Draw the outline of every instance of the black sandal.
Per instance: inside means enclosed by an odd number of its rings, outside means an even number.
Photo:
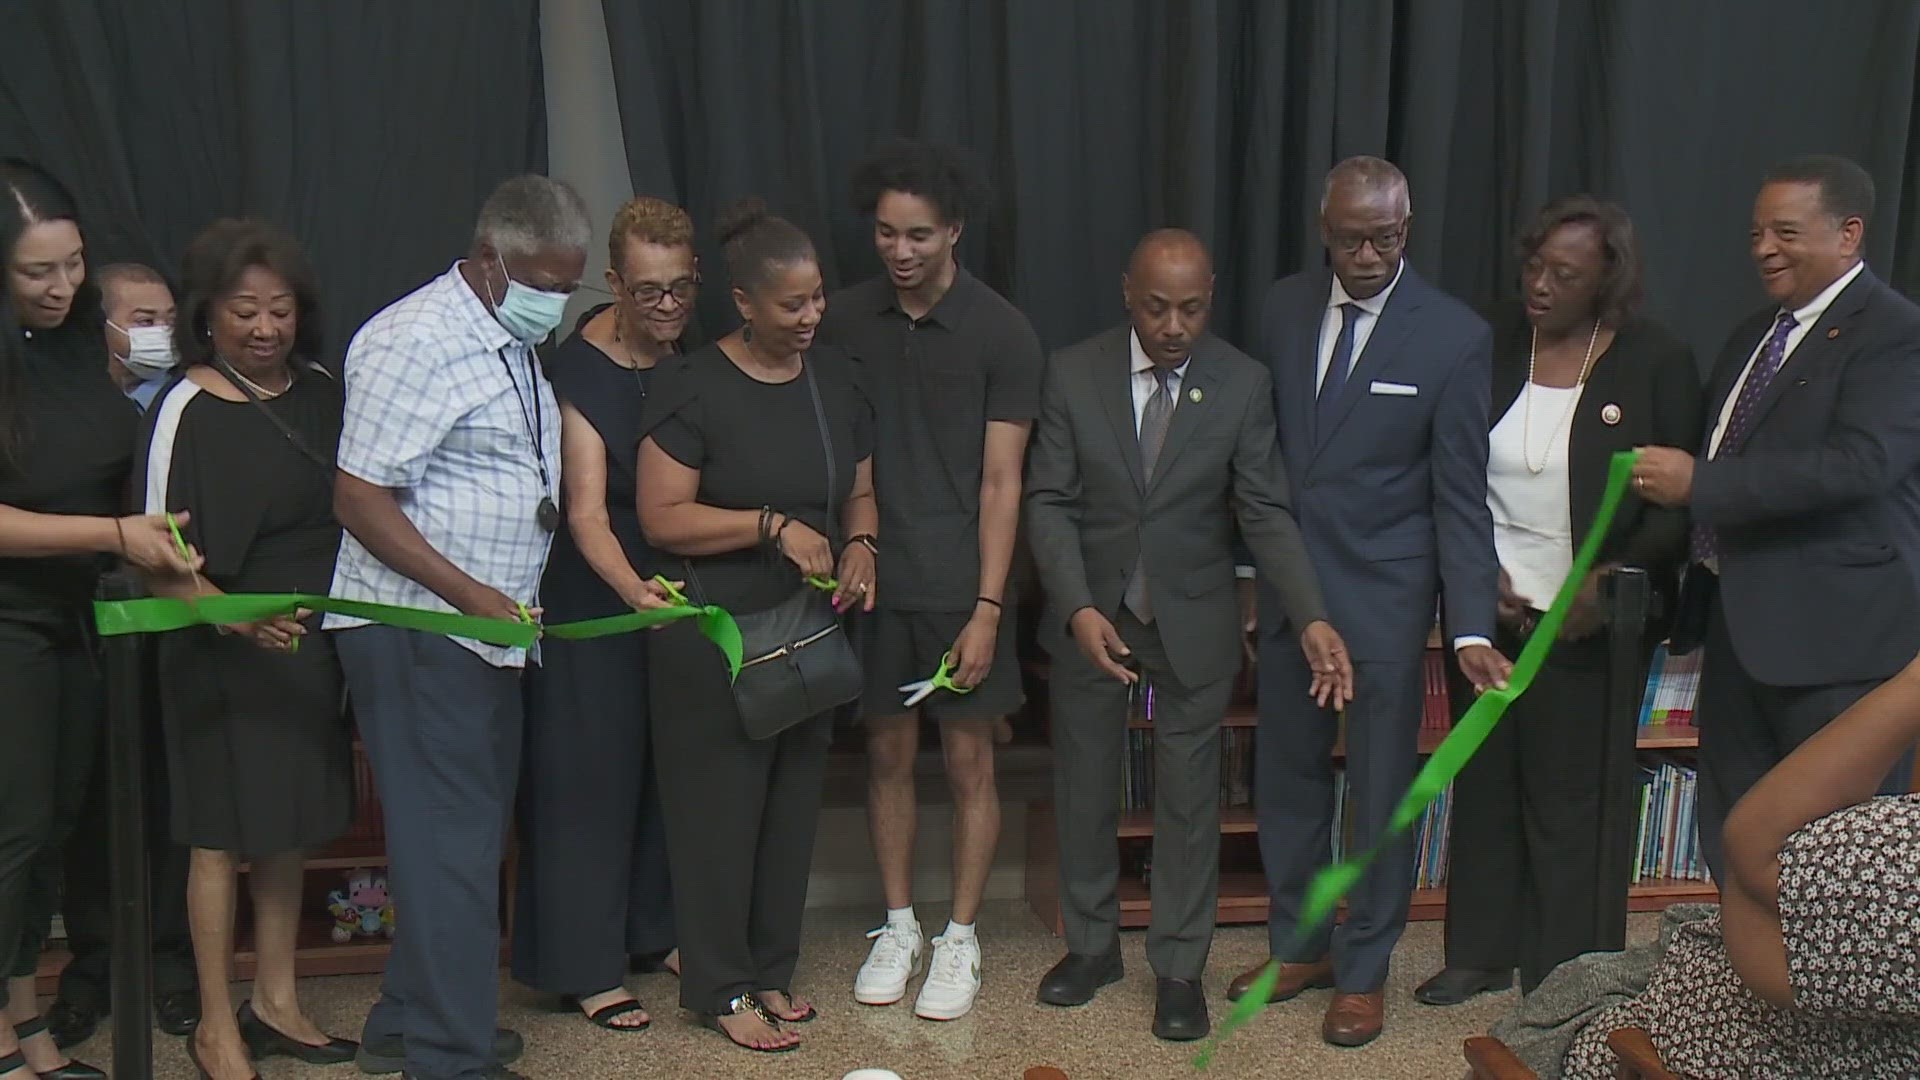
[[[795,1001],[793,995],[787,990],[775,988],[761,991],[756,994],[756,1001],[760,1001],[763,1010],[781,1023],[798,1024],[811,1022],[820,1015],[813,1003],[808,1002],[801,1015],[794,1017],[785,1017],[774,1011],[759,998],[759,994],[777,993],[786,998],[790,1005]]]
[[[699,1017],[703,1025],[720,1034],[736,1047],[759,1053],[773,1054],[789,1052],[798,1049],[801,1044],[797,1042],[775,1047],[754,1046],[736,1039],[721,1023],[723,1018],[753,1012],[777,1034],[780,1030],[780,1022],[753,994],[742,994],[729,1001],[724,1011],[716,1014],[703,1014]]]
[[[67,1064],[48,1071],[36,1072],[29,1069],[29,1074],[45,1080],[108,1080],[107,1073],[69,1056]],[[43,1018],[36,1018],[14,1026],[16,1037],[22,1043],[28,1039],[47,1032],[47,1026]],[[16,1055],[24,1065],[24,1051]],[[7,1059],[0,1059],[0,1065],[6,1065]]]
[[[639,1024],[614,1024],[614,1020],[620,1017],[646,1011],[644,1004],[635,997],[605,1005],[590,1013],[585,1013],[580,1004],[580,998],[569,995],[561,999],[567,1009],[580,1013],[591,1023],[607,1030],[626,1033],[635,1033],[647,1030],[651,1024],[651,1019]]]

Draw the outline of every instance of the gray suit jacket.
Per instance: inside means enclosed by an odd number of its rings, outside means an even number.
[[[1183,684],[1197,686],[1235,675],[1242,660],[1233,567],[1236,525],[1264,578],[1275,585],[1296,628],[1326,617],[1320,591],[1288,503],[1288,487],[1275,430],[1270,377],[1264,367],[1210,334],[1196,342],[1152,480],[1143,478],[1131,394],[1130,327],[1122,325],[1063,350],[1050,360],[1026,486],[1029,536],[1047,596],[1046,634],[1056,648],[1071,614],[1090,605],[1112,620],[1118,614],[1127,585],[1144,548],[1150,598],[1166,656]]]

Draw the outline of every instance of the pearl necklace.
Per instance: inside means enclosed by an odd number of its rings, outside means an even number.
[[[291,387],[293,380],[293,375],[291,371],[287,372],[285,384],[278,390],[270,390],[247,377],[231,364],[225,365],[233,376],[239,379],[263,398],[277,397],[287,392]]]
[[[1549,438],[1540,463],[1535,465],[1531,456],[1531,421],[1533,410],[1533,394],[1538,332],[1536,328],[1532,331],[1523,418],[1523,460],[1531,474],[1538,475],[1545,471],[1553,449],[1553,438]],[[1590,337],[1582,367],[1575,389],[1584,385],[1590,374],[1600,323],[1596,318]],[[1552,430],[1554,434],[1568,424],[1580,398],[1578,393],[1572,395],[1561,417]]]

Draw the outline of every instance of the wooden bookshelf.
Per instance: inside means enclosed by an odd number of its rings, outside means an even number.
[[[1059,902],[1058,852],[1054,810],[1047,801],[1035,801],[1027,814],[1026,894],[1034,914],[1057,935],[1063,932]],[[1268,896],[1264,875],[1256,869],[1232,867],[1222,869],[1217,898],[1217,922],[1221,925],[1257,924],[1268,921]],[[1655,912],[1677,903],[1718,901],[1717,888],[1710,882],[1649,878],[1629,887],[1628,909],[1634,912]],[[1118,887],[1122,928],[1146,928],[1152,915],[1149,885],[1124,871]],[[1413,921],[1437,921],[1445,918],[1446,890],[1442,888],[1415,889],[1408,917]],[[1152,810],[1123,811],[1117,837],[1123,842],[1137,842],[1153,836]],[[1254,810],[1238,808],[1221,810],[1221,831],[1224,836],[1253,835],[1257,830]]]

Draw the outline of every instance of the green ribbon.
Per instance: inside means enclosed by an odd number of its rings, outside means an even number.
[[[95,623],[101,636],[164,632],[200,625],[241,623],[294,614],[299,609],[343,615],[399,628],[475,640],[502,647],[526,648],[542,637],[564,640],[585,640],[634,632],[690,618],[727,659],[731,676],[737,676],[742,660],[742,637],[733,617],[717,605],[695,606],[682,601],[670,607],[638,610],[605,617],[558,624],[541,624],[299,593],[209,595],[192,599],[154,598],[94,602]]]
[[[1582,584],[1587,577],[1628,486],[1638,451],[1621,451],[1611,457],[1606,488],[1593,521],[1552,604],[1526,642],[1509,675],[1507,687],[1488,690],[1479,696],[1430,756],[1398,804],[1386,829],[1373,846],[1356,857],[1321,870],[1310,884],[1295,936],[1296,944],[1333,915],[1339,901],[1354,887],[1370,864],[1393,839],[1416,825],[1429,803],[1442,794],[1484,742],[1513,701],[1527,690],[1553,645]],[[1194,1060],[1196,1068],[1205,1069],[1222,1041],[1266,1007],[1278,975],[1278,963],[1270,963],[1231,1011],[1214,1040]]]

